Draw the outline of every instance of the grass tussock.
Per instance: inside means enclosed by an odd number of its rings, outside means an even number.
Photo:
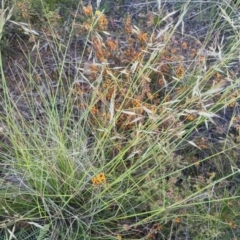
[[[3,31],[19,28],[28,35],[13,41],[17,56],[7,56],[4,47],[0,56],[1,78],[0,135],[1,139],[0,150],[0,232],[3,239],[204,239],[237,239],[239,235],[239,120],[238,105],[239,73],[233,70],[239,55],[239,40],[238,27],[234,19],[234,8],[238,5],[219,4],[219,11],[212,11],[216,4],[208,5],[215,23],[209,27],[201,38],[185,32],[184,20],[194,9],[190,1],[176,5],[176,11],[168,11],[157,1],[159,9],[147,5],[137,17],[129,12],[119,20],[110,14],[111,5],[103,4],[106,14],[101,6],[85,4],[80,1],[76,11],[72,10],[68,21],[63,23],[61,13],[55,19],[46,8],[42,26],[32,24],[30,17],[28,23],[10,19],[16,10],[3,5],[0,14],[0,31],[3,43],[9,44],[8,37],[12,35]],[[202,9],[197,16],[200,20],[205,13]],[[17,16],[23,15],[19,6]],[[202,2],[197,7],[202,8]]]

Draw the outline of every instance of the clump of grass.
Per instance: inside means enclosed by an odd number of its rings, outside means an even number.
[[[212,49],[206,50],[207,44],[187,35],[184,41],[178,29],[189,6],[185,3],[176,23],[168,20],[174,13],[167,14],[157,25],[152,11],[147,17],[147,25],[140,28],[134,24],[130,15],[126,15],[122,24],[121,36],[110,29],[110,20],[104,13],[94,9],[89,5],[84,6],[75,14],[67,41],[63,43],[50,24],[45,43],[48,49],[44,52],[35,34],[32,39],[33,52],[24,52],[24,57],[27,67],[11,67],[16,71],[15,80],[21,89],[15,97],[1,63],[1,71],[3,82],[2,112],[1,119],[3,140],[1,146],[1,181],[0,208],[2,234],[9,238],[20,234],[33,232],[40,237],[63,239],[162,239],[182,237],[217,238],[223,239],[226,233],[234,237],[237,233],[238,219],[238,188],[234,186],[238,173],[238,140],[230,134],[232,124],[237,128],[237,116],[232,116],[229,126],[215,126],[215,122],[220,123],[223,117],[218,115],[221,109],[237,107],[237,89],[238,79],[228,68],[228,64],[235,60],[239,47],[239,41],[226,42],[228,47],[218,45],[219,55]],[[72,54],[73,38],[84,38],[83,45]],[[213,139],[207,136],[211,128],[222,137]]]

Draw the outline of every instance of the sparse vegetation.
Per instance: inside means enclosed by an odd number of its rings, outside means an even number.
[[[34,1],[2,2],[0,17],[1,48],[0,61],[1,72],[0,123],[0,236],[4,239],[156,239],[236,239],[240,238],[239,197],[239,74],[238,70],[240,45],[236,9],[240,3],[228,1],[206,3],[202,1],[197,2],[185,1],[170,5],[160,1],[153,3],[138,0],[131,5],[125,1],[117,1],[114,5],[109,1],[86,2],[79,1],[77,7],[73,1]],[[204,23],[199,34],[194,30]],[[211,15],[207,17],[206,8]]]

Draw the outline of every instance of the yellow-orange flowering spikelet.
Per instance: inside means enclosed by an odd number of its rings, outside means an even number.
[[[147,92],[147,96],[149,100],[153,100],[154,98],[153,94],[151,92]]]
[[[104,173],[100,173],[98,174],[94,177],[92,179],[92,183],[95,185],[101,185],[106,183],[106,178]]]
[[[182,47],[185,51],[188,47],[188,46],[186,42],[184,42],[182,43]]]
[[[95,115],[98,113],[98,109],[94,106],[93,106],[90,111],[91,111],[92,114]]]
[[[86,6],[85,5],[82,9],[83,13],[84,14],[88,16],[92,15],[93,11],[92,13],[92,6],[90,5]]]
[[[197,116],[193,114],[188,114],[190,115],[186,115],[185,118],[186,120],[190,121],[194,121],[197,117]]]
[[[21,2],[17,3],[17,7],[20,9],[22,18],[29,18],[30,17],[29,12],[29,6],[25,3],[19,3]]]
[[[103,48],[102,42],[96,37],[93,37],[92,41],[93,43],[93,48],[94,48],[97,59],[102,62],[105,62],[107,57],[109,56],[109,51],[107,51],[104,49]]]
[[[114,51],[116,51],[118,47],[117,42],[115,41],[110,38],[108,38],[106,42],[106,44],[109,49],[109,50]]]
[[[131,18],[129,15],[126,19],[125,24],[125,30],[126,34],[131,34],[132,32],[132,27]]]
[[[176,69],[176,77],[180,79],[183,78],[184,74],[184,67],[182,66],[178,66]]]
[[[177,223],[181,223],[181,221],[179,217],[178,217],[174,219],[174,222]]]
[[[148,42],[148,38],[147,33],[140,32],[138,35],[138,41],[141,43],[147,43]]]
[[[107,30],[108,25],[108,21],[107,17],[103,14],[101,13],[99,16],[98,22],[98,26],[99,30]]]

